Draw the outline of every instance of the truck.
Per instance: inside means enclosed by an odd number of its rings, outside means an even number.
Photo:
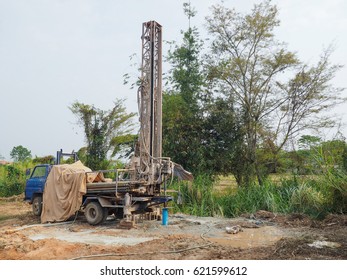
[[[86,172],[86,177],[90,173],[97,174],[104,179],[104,174],[111,173],[114,179],[105,179],[101,181],[86,183],[86,192],[83,196],[82,204],[80,209],[84,214],[88,223],[92,225],[96,225],[104,222],[108,216],[112,214],[121,219],[132,220],[132,216],[136,214],[147,214],[157,218],[161,215],[158,206],[165,205],[172,200],[172,197],[165,194],[166,189],[147,191],[143,180],[137,180],[134,176],[136,170],[129,168],[120,169],[101,170]],[[57,158],[54,164],[40,164],[35,166],[32,171],[28,168],[27,173],[28,177],[25,188],[25,200],[32,205],[32,211],[34,215],[40,216],[42,212],[43,200],[43,196],[48,177],[53,167],[61,165],[61,158],[68,156],[73,158],[75,163],[78,160],[77,153],[65,153],[61,150],[57,152]]]
[[[140,126],[138,138],[133,157],[125,169],[103,170],[95,171],[100,174],[113,173],[113,180],[107,180],[96,182],[87,182],[86,191],[83,197],[81,207],[89,224],[96,225],[104,222],[109,214],[114,214],[128,221],[132,219],[136,213],[143,213],[159,215],[160,206],[166,208],[168,203],[172,200],[172,196],[168,195],[167,185],[175,175],[184,180],[192,180],[193,176],[180,165],[172,162],[170,157],[162,157],[162,30],[162,26],[153,20],[142,24],[142,62],[140,84],[138,91],[138,101]],[[35,167],[26,183],[25,192],[25,200],[32,204],[33,214],[41,215],[42,207],[45,202],[43,198],[46,181],[52,169],[52,165],[42,164]],[[78,157],[74,153],[65,155],[61,150],[57,155],[56,164],[59,164],[59,159],[64,156]]]
[[[75,163],[78,159],[77,152],[68,153],[64,153],[62,149],[56,153],[56,157],[53,164],[40,164],[35,166],[32,171],[31,169],[26,169],[26,175],[28,178],[26,181],[25,190],[24,194],[25,194],[24,200],[32,204],[32,211],[35,216],[40,216],[42,211],[42,207],[43,193],[46,181],[47,178],[51,170],[53,165],[59,165],[64,157],[70,157]]]

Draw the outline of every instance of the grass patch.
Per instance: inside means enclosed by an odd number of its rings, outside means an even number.
[[[300,177],[279,175],[274,178],[271,178],[261,186],[255,184],[247,187],[235,187],[233,182],[229,185],[225,183],[228,179],[232,180],[231,176],[221,178],[216,183],[207,177],[202,176],[198,176],[191,185],[184,183],[176,183],[175,188],[181,192],[183,200],[183,204],[174,206],[175,211],[200,216],[217,216],[234,217],[239,216],[244,213],[254,213],[259,210],[264,210],[279,213],[295,213],[306,214],[314,218],[321,218],[330,213],[346,213],[347,209],[347,174],[339,172],[331,172],[316,176],[310,176]]]

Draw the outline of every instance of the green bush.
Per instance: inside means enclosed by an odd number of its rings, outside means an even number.
[[[293,191],[290,201],[290,206],[291,212],[294,212],[308,214],[312,216],[318,217],[325,214],[327,209],[326,208],[327,203],[326,198],[321,191],[312,186],[302,183],[298,188]]]
[[[174,189],[179,190],[182,197],[183,205],[175,204],[175,211],[178,211],[193,215],[202,216],[210,216],[223,215],[218,201],[216,197],[213,193],[213,181],[210,176],[206,176],[198,175],[194,180],[192,184],[181,182],[176,182],[173,186]]]
[[[25,171],[24,166],[20,165],[21,164],[17,164],[15,165],[10,165],[0,166],[0,197],[9,197],[9,196],[21,194],[24,190],[25,184]]]
[[[321,188],[324,193],[325,197],[327,197],[328,201],[329,212],[340,213],[347,213],[347,176],[346,171],[330,169],[324,175],[320,183]]]

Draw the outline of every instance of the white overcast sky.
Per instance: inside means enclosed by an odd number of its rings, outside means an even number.
[[[104,109],[110,109],[115,98],[126,98],[126,106],[130,112],[137,112],[136,90],[123,85],[123,74],[130,73],[136,75],[129,59],[130,54],[141,52],[141,41],[142,23],[154,19],[163,26],[163,39],[167,41],[180,41],[181,37],[180,30],[187,28],[188,24],[182,8],[183,0],[129,0],[125,1],[107,0],[0,0],[0,154],[10,161],[9,153],[14,146],[22,145],[30,150],[33,156],[53,155],[61,148],[68,152],[84,147],[84,137],[81,129],[76,124],[76,119],[67,107],[77,100]],[[299,58],[308,63],[315,63],[323,48],[334,42],[336,49],[331,59],[335,63],[347,65],[347,0],[272,0],[279,7],[281,24],[276,33],[279,39],[288,43],[288,48],[298,53]],[[191,23],[200,29],[204,39],[204,18],[209,14],[209,7],[220,1],[190,0],[198,13]],[[223,4],[242,12],[249,11],[257,0],[225,0]],[[347,87],[347,66],[337,76],[333,83],[337,86]],[[342,117],[346,107],[337,111]],[[164,45],[164,53],[168,50]]]

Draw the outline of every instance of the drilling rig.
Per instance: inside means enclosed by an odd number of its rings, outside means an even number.
[[[142,180],[146,186],[146,191],[149,195],[153,195],[159,191],[161,182],[163,182],[165,175],[171,175],[172,171],[172,164],[169,158],[162,158],[162,26],[155,21],[143,22],[142,35],[142,56],[141,71],[140,86],[138,90],[138,107],[140,118],[140,128],[137,147],[134,159],[135,167],[138,180]]]
[[[167,195],[167,183],[171,181],[173,176],[177,176],[179,179],[188,180],[192,180],[193,177],[191,173],[183,169],[181,165],[172,162],[170,158],[162,156],[162,26],[153,20],[142,24],[142,56],[140,86],[137,93],[140,128],[139,130],[138,141],[135,147],[135,151],[128,168],[116,170],[116,181],[111,183],[109,189],[111,192],[105,193],[101,196],[94,196],[102,190],[106,190],[107,186],[105,182],[87,184],[87,198],[85,201],[85,211],[87,219],[91,224],[90,214],[94,213],[88,209],[89,202],[97,200],[104,209],[108,209],[108,213],[121,208],[125,219],[129,220],[134,213],[152,212],[156,208],[158,211],[158,206],[163,205],[166,207],[167,203],[172,200],[171,196]]]
[[[61,180],[54,180],[57,173],[57,178],[61,178],[61,174],[69,172],[70,177],[77,175],[75,170],[69,171],[63,166],[40,165],[35,167],[31,176],[27,181],[25,193],[25,199],[33,204],[33,214],[43,217],[45,221],[61,221],[79,209],[83,211],[89,224],[96,225],[104,222],[111,213],[123,219],[124,223],[133,221],[136,214],[152,214],[160,217],[160,208],[173,199],[168,193],[168,184],[174,176],[184,180],[192,180],[193,176],[179,165],[171,161],[169,157],[162,157],[162,26],[153,20],[142,24],[142,59],[140,84],[137,94],[140,126],[138,138],[134,154],[127,168],[121,169],[90,171],[85,171],[85,177],[81,177],[80,185],[74,184],[79,188],[75,193],[81,193],[83,197],[76,198],[72,197],[74,208],[70,207],[69,203],[60,203],[55,197],[59,197],[56,192],[70,188],[66,186],[62,187],[58,185]],[[44,176],[37,180],[34,175],[42,169]],[[113,173],[113,179],[105,179],[104,173]],[[64,213],[61,215],[53,215],[52,209],[56,209],[55,213]],[[80,186],[85,184],[85,189],[82,193]],[[61,151],[58,155],[58,159],[65,154]],[[59,196],[64,198],[67,193]],[[66,204],[66,208],[61,207]]]

